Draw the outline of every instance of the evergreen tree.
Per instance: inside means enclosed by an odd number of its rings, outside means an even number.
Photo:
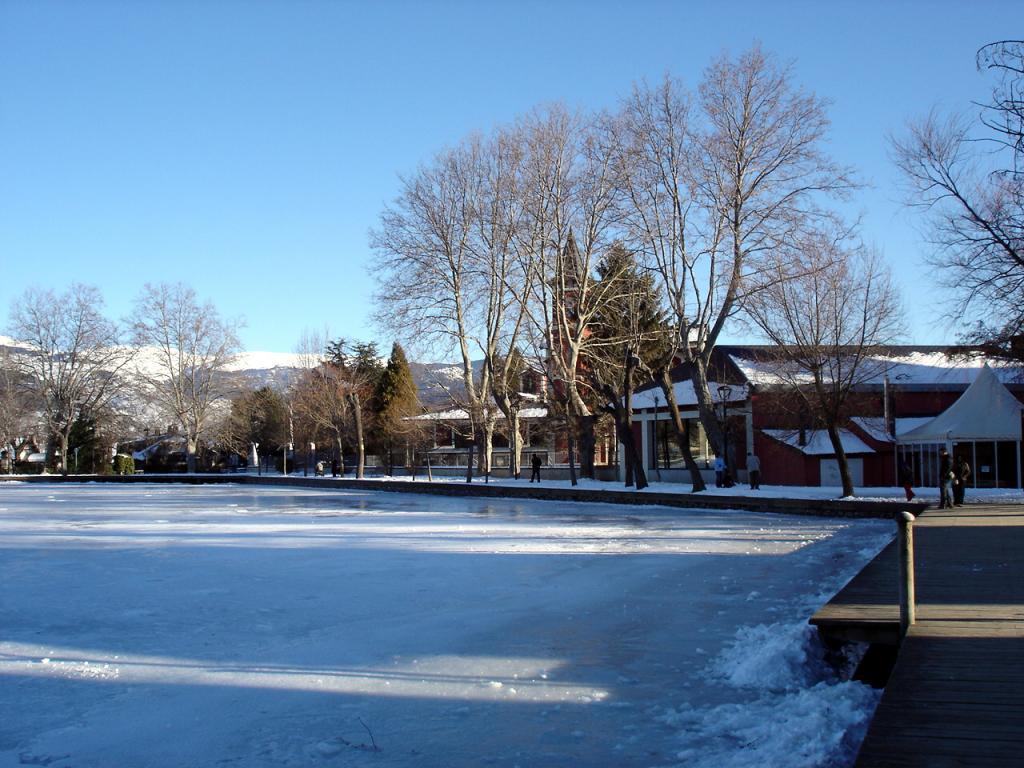
[[[420,410],[417,388],[403,348],[399,343],[395,341],[389,359],[379,378],[375,397],[377,409],[377,425],[388,459],[389,475],[394,473],[394,446],[406,437],[414,430],[406,418],[419,414]]]
[[[625,449],[625,484],[644,488],[647,482],[640,451],[633,438],[631,398],[634,384],[633,378],[638,369],[649,372],[654,364],[665,355],[667,343],[665,319],[659,307],[656,288],[651,274],[640,272],[633,253],[616,242],[599,262],[597,269],[605,300],[595,312],[591,342],[583,374],[591,388],[603,401],[602,410],[611,415],[615,422],[618,439]]]
[[[110,459],[109,451],[101,451],[101,461],[96,461],[96,451],[102,446],[97,431],[95,419],[82,413],[72,425],[68,440],[69,465],[74,467],[74,474],[80,474],[84,471],[91,473],[97,473],[98,465]],[[70,465],[73,460],[74,464]]]
[[[288,441],[288,413],[286,404],[281,395],[268,387],[263,387],[235,398],[232,403],[227,432],[227,443],[238,453],[249,453],[252,445],[256,444],[266,455]]]

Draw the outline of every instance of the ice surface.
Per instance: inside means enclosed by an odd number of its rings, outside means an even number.
[[[438,498],[389,493],[222,486],[0,485],[0,765],[72,766],[500,766],[841,765],[848,761],[876,695],[825,665],[805,618],[892,536],[891,523],[511,500]]]

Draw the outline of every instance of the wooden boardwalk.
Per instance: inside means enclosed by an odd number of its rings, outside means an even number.
[[[915,554],[917,620],[900,645],[897,660],[860,751],[856,766],[1024,766],[1024,506],[971,505],[953,510],[929,510],[915,522]],[[897,555],[894,546],[889,546],[810,620],[825,636],[893,644],[898,640]]]

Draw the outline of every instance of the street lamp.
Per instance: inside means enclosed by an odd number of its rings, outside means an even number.
[[[728,402],[732,394],[732,387],[727,384],[720,384],[717,389],[722,412],[723,446],[723,459],[725,463],[725,477],[724,481],[727,487],[732,485],[728,449],[728,431],[727,412]]]

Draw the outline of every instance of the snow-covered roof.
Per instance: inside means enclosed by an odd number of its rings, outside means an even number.
[[[448,422],[455,421],[466,421],[470,418],[468,412],[464,409],[457,408],[443,411],[431,412],[409,418],[413,421]],[[526,408],[522,408],[519,412],[520,419],[539,419],[548,416],[548,408],[541,406],[533,406]]]
[[[895,426],[896,436],[898,438],[924,424],[932,420],[933,417],[908,417],[904,418],[897,418]]]
[[[972,382],[986,363],[986,358],[979,353],[950,356],[943,351],[915,351],[900,354],[869,357],[864,368],[865,376],[861,383],[881,386],[886,375],[891,385],[900,386],[929,385],[934,386],[966,386]],[[730,353],[730,358],[752,384],[765,386],[786,383],[779,373],[780,362],[766,359],[754,359]],[[996,363],[988,361],[998,379],[1004,383],[1021,382],[1022,370],[1018,365]],[[810,384],[810,374],[793,377],[800,381],[806,380]]]
[[[896,442],[886,429],[883,417],[859,417],[851,417],[852,422],[856,424],[872,438],[880,442]],[[903,417],[895,419],[895,429],[897,439],[906,433],[932,420],[932,416],[926,417]]]
[[[825,456],[834,455],[834,450],[826,430],[805,430],[806,445],[799,445],[800,434],[799,430],[775,429],[762,429],[764,434],[774,439],[800,451],[807,455],[814,455]],[[848,454],[874,453],[876,452],[850,431],[845,429],[840,429],[839,434],[844,451]]]
[[[633,411],[665,406],[665,396],[660,386],[651,388],[635,393],[632,398]],[[681,407],[697,405],[697,399],[692,381],[688,380],[677,382],[673,385],[673,393],[677,403]],[[728,398],[728,402],[745,402],[747,398],[747,386],[731,384],[731,392]],[[718,392],[719,382],[709,382],[708,386],[712,402],[721,402]]]
[[[1024,406],[999,380],[995,372],[986,364],[965,392],[944,412],[900,436],[900,442],[944,442],[946,439],[1021,440],[1021,414]]]
[[[870,437],[880,442],[892,442],[893,439],[886,428],[884,417],[859,417],[852,417],[851,421],[859,427]]]

